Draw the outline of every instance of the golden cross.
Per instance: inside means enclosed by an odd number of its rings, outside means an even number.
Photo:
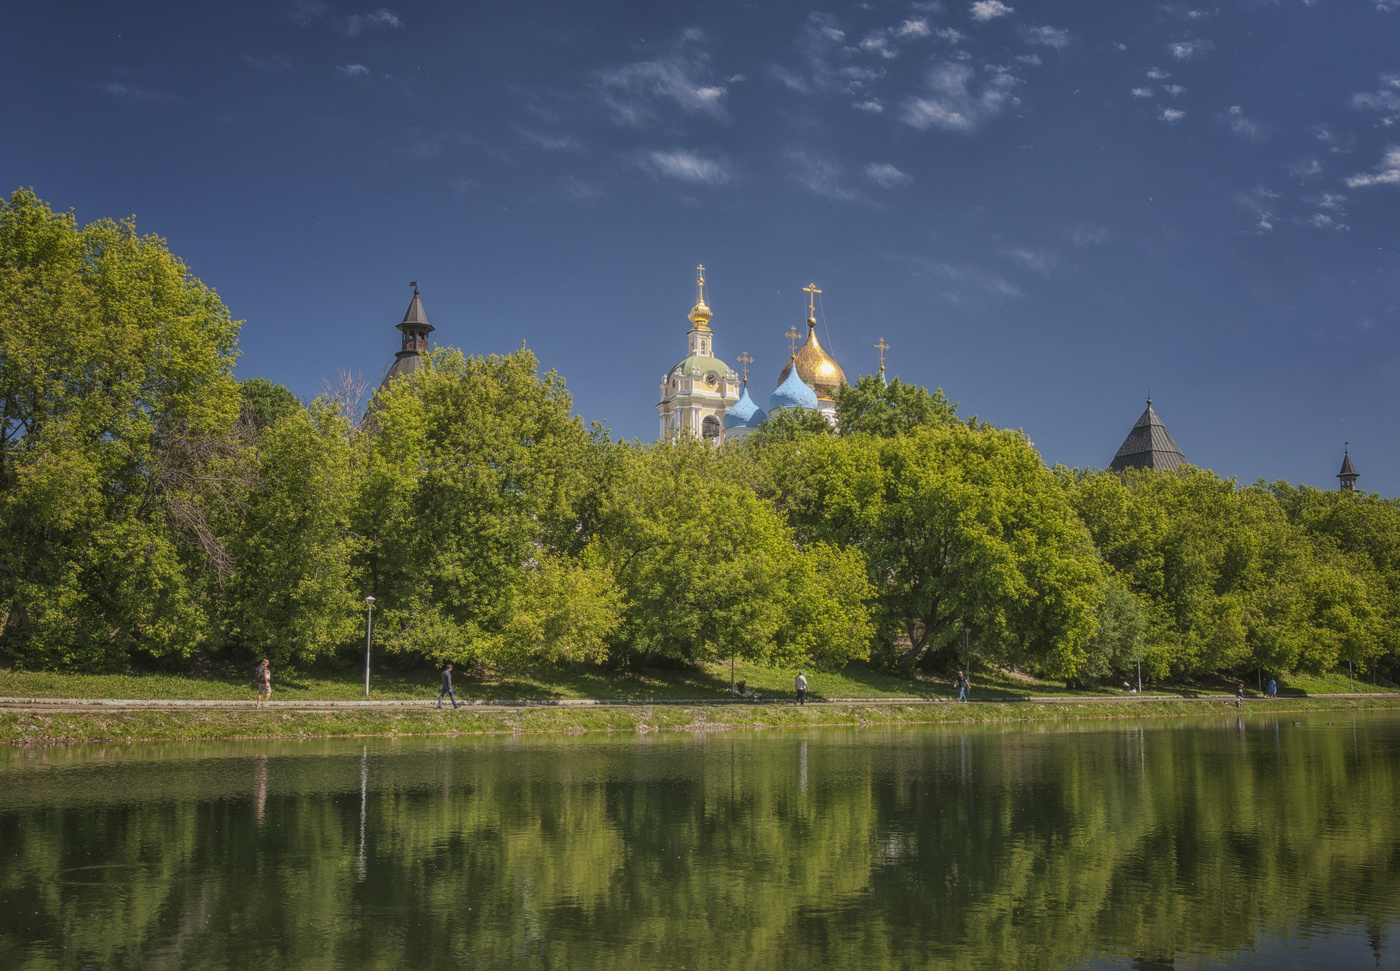
[[[704,269],[703,265],[698,265],[697,270],[698,303],[704,303]]]
[[[784,336],[789,339],[791,351],[795,360],[795,355],[796,345],[799,336],[794,324],[794,326],[790,326],[788,333],[787,331]]]
[[[743,378],[745,385],[747,382],[748,365],[754,360],[744,351],[736,359],[741,363],[743,374]]]
[[[814,298],[816,294],[820,294],[822,291],[816,288],[814,284],[810,284],[806,287],[802,289],[809,294],[809,317],[814,317]]]
[[[889,345],[885,342],[883,337],[880,337],[877,343],[873,346],[879,350],[880,368],[882,374],[885,367],[885,351],[889,350]]]

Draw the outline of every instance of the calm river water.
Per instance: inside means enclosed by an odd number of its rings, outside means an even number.
[[[675,735],[169,744],[0,750],[0,969],[844,968],[1400,968],[1400,715],[1332,713],[1276,719],[1261,714],[1148,722]]]

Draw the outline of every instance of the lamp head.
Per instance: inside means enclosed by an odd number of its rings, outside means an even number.
[[[364,601],[368,607],[372,607],[376,601],[373,596],[367,596]]]

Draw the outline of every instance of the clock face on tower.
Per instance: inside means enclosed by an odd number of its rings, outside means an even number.
[[[718,384],[718,376],[713,372],[707,372],[704,378],[705,385],[709,388],[713,389]]]

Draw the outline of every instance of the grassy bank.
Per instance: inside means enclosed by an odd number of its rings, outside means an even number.
[[[913,703],[829,703],[799,707],[789,704],[496,709],[480,710],[390,710],[352,709],[320,712],[243,709],[217,710],[0,712],[0,744],[64,744],[84,742],[439,735],[744,730],[798,727],[979,723],[1015,721],[1076,721],[1236,714],[1233,704],[1219,698],[1064,703],[1028,702],[981,703],[968,705]],[[1324,710],[1349,711],[1400,708],[1399,696],[1391,698],[1314,698],[1246,701],[1244,715],[1254,717]]]

